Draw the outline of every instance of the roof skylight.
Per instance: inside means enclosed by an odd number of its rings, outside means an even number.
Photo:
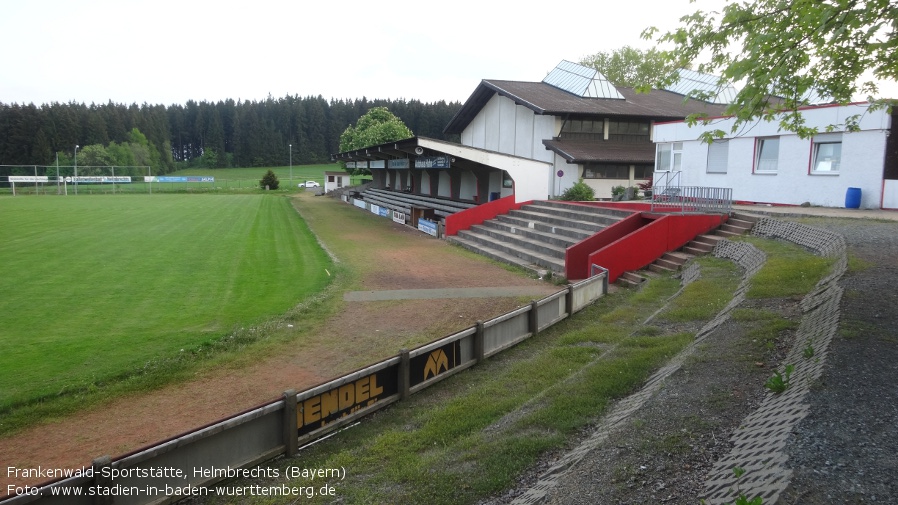
[[[594,98],[624,99],[617,89],[597,70],[564,60],[541,81],[545,83],[581,97]]]

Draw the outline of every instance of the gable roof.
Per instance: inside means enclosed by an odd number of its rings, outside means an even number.
[[[704,113],[714,116],[724,114],[725,106],[685,98],[681,95],[666,90],[653,90],[649,93],[637,93],[631,88],[617,87],[617,91],[622,95],[624,99],[581,97],[544,82],[507,81],[501,80],[483,80],[444,129],[445,134],[460,134],[494,95],[504,96],[540,115],[556,115],[560,116],[575,115],[583,116],[644,118],[665,121],[683,119],[694,113]]]

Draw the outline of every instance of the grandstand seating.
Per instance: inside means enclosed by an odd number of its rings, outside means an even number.
[[[567,247],[595,234],[609,225],[617,222],[633,212],[550,201],[537,201],[470,228],[459,232],[456,236],[447,237],[448,241],[502,262],[512,264],[533,272],[541,277],[549,273],[556,276],[563,276],[565,272],[565,254]]]
[[[463,210],[477,206],[476,203],[450,199],[449,198],[429,196],[381,189],[368,188],[361,193],[364,200],[389,209],[411,214],[411,207],[422,207],[434,209],[435,216],[444,217]]]

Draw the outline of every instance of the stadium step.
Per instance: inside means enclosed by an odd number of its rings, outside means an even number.
[[[605,208],[546,201],[532,203],[460,232],[456,236],[446,238],[451,242],[499,261],[515,265],[535,273],[541,277],[545,275],[564,276],[566,249],[632,213]]]
[[[743,235],[750,231],[759,218],[745,214],[738,213],[731,216],[726,223],[709,233],[698,235],[678,251],[674,252],[668,252],[638,273],[632,272],[626,272],[619,277],[619,284],[626,286],[636,286],[641,282],[633,282],[635,278],[650,272],[655,273],[670,273],[680,271],[686,263],[694,257],[711,253],[718,242],[726,238]]]

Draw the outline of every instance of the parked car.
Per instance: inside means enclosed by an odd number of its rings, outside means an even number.
[[[298,187],[302,187],[309,188],[320,187],[319,183],[315,181],[305,181],[304,183],[300,183],[299,182]]]

